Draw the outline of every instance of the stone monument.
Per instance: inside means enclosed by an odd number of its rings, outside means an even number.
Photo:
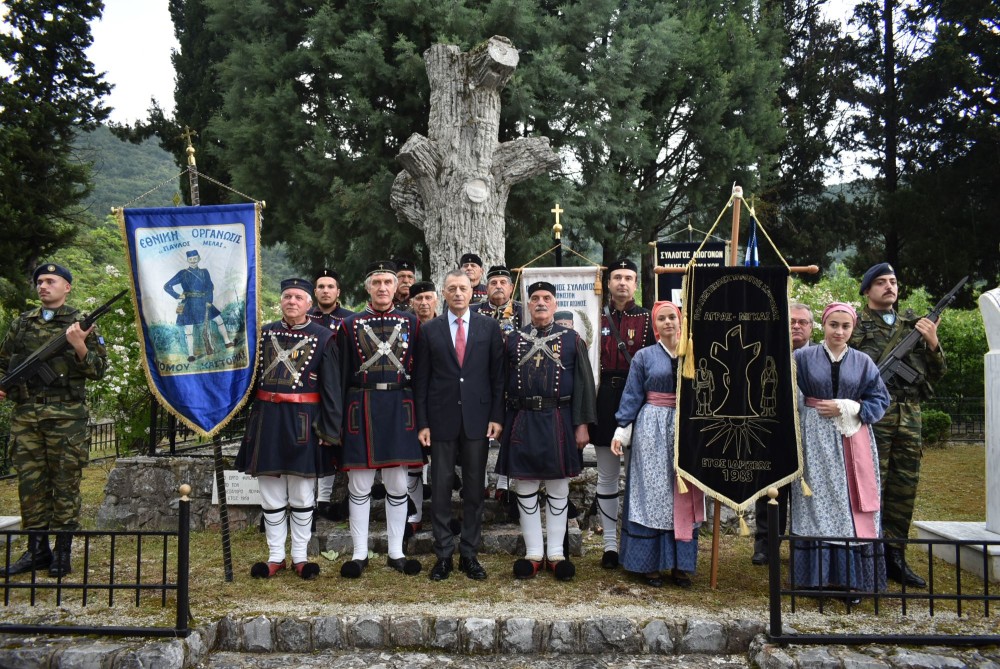
[[[399,220],[408,222],[423,231],[430,255],[432,282],[441,287],[445,273],[457,267],[462,254],[473,251],[482,257],[485,266],[505,263],[505,207],[511,186],[551,170],[561,163],[545,137],[520,137],[500,143],[500,94],[518,65],[519,53],[507,37],[497,36],[463,54],[455,45],[435,44],[423,54],[430,86],[430,110],[427,136],[411,134],[396,158],[406,168],[396,176],[389,201]]]
[[[918,538],[929,539],[992,541],[1000,542],[1000,286],[984,293],[978,298],[990,349],[985,356],[984,373],[985,377],[986,491],[986,522],[918,521],[914,523]],[[983,546],[966,546],[959,552],[962,567],[992,581],[1000,581],[1000,545],[987,546],[987,575],[983,573]],[[934,555],[950,563],[956,562],[953,548],[942,546],[934,548]]]

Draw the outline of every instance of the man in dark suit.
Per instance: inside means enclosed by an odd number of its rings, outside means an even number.
[[[499,437],[502,428],[504,387],[504,348],[502,334],[496,322],[469,309],[472,292],[471,281],[460,269],[446,274],[443,293],[448,307],[446,312],[423,325],[417,347],[414,384],[419,442],[431,450],[431,511],[436,563],[430,574],[431,579],[437,581],[447,578],[453,568],[454,536],[449,526],[452,514],[451,498],[456,459],[461,466],[465,480],[475,482],[484,480],[489,440]],[[476,558],[481,536],[484,491],[481,485],[467,485],[463,491],[463,513],[459,569],[475,580],[485,579],[488,575]]]

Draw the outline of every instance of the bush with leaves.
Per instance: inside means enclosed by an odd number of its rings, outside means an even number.
[[[930,446],[941,445],[949,437],[952,424],[952,420],[948,413],[933,409],[929,409],[922,412],[922,436],[924,444]]]

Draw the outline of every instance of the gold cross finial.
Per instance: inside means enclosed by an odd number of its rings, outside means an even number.
[[[192,138],[198,136],[197,131],[193,131],[186,125],[184,130],[179,137],[185,139],[187,147],[193,147]]]
[[[561,208],[560,209],[559,203],[556,203],[554,208],[549,211],[555,214],[555,223],[553,226],[553,231],[555,239],[560,239],[561,237],[562,226],[560,222],[560,214],[565,211]]]

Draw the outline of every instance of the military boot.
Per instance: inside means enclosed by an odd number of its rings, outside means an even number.
[[[927,586],[925,579],[913,572],[905,560],[904,549],[889,544],[885,544],[885,560],[886,574],[889,579],[910,587],[923,588]]]
[[[61,533],[56,536],[52,560],[48,570],[48,574],[53,577],[58,577],[66,575],[72,572],[71,561],[71,551],[73,535],[69,533]]]
[[[33,570],[42,570],[48,568],[52,562],[53,557],[47,534],[31,534],[28,539],[28,547],[23,555],[6,569],[6,575],[11,576]]]

